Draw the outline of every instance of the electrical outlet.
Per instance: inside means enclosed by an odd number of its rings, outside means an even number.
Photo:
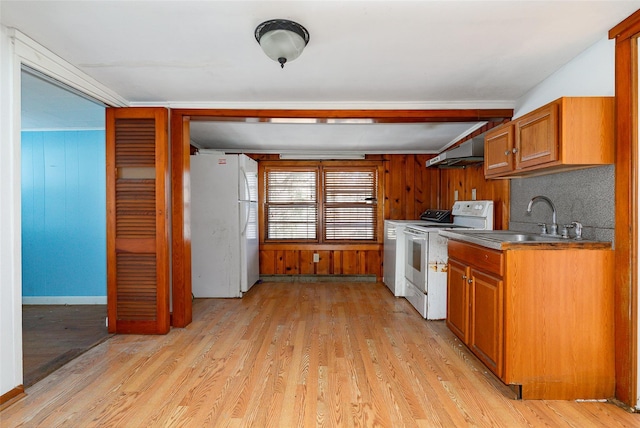
[[[458,190],[454,190],[454,201],[457,201],[459,197],[458,192]]]
[[[475,201],[477,197],[476,190],[474,187],[471,191],[471,200],[474,200]]]
[[[318,253],[314,253],[313,256],[313,261],[314,263],[318,263],[320,259],[319,255]]]

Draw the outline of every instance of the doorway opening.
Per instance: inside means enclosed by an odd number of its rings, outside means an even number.
[[[105,106],[28,67],[23,67],[21,74],[21,176],[23,343],[24,387],[32,385],[69,361],[108,337],[106,322],[106,217],[105,158]]]

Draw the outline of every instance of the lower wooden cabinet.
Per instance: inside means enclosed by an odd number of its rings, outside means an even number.
[[[519,391],[524,399],[601,399],[614,397],[613,265],[613,251],[609,249],[568,248],[544,246],[498,251],[464,242],[449,240],[449,267],[447,313],[446,324],[492,372],[508,385]]]
[[[463,342],[468,343],[469,307],[469,285],[468,283],[469,267],[453,259],[449,259],[447,298],[447,311],[446,324]]]
[[[462,262],[449,258],[449,266],[447,310],[446,322],[449,328],[463,341],[490,370],[498,376],[502,376],[503,334],[503,282],[501,278],[487,274]]]
[[[503,282],[501,278],[486,274],[476,269],[471,269],[470,308],[470,330],[468,345],[477,356],[481,360],[499,377],[503,375],[503,319]]]

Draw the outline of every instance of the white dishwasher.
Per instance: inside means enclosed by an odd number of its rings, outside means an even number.
[[[410,225],[425,226],[436,224],[446,227],[446,225],[451,225],[451,210],[442,210],[428,209],[420,216],[420,220],[385,220],[384,225],[384,243],[383,266],[383,281],[386,285],[396,297],[406,297],[405,269],[405,235],[403,232],[405,227]]]

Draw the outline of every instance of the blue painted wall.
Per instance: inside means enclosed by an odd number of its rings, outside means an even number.
[[[33,132],[23,131],[22,136],[22,260],[23,296],[106,296],[106,214],[105,131],[67,131]]]

